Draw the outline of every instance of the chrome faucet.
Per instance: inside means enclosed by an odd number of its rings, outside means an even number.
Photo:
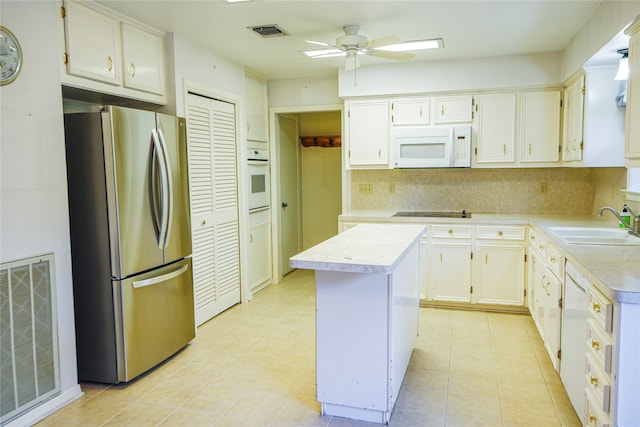
[[[632,224],[628,224],[622,217],[614,208],[607,206],[601,208],[598,215],[602,216],[604,211],[609,211],[618,218],[621,224],[628,229],[629,229],[629,233],[637,237],[640,237],[640,215],[635,214],[629,207],[625,205],[630,215],[633,219]]]

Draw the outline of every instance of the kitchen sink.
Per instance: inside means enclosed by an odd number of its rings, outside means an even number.
[[[640,238],[633,236],[625,229],[603,228],[581,227],[549,227],[549,231],[561,239],[566,243],[571,244],[610,245],[640,245]]]
[[[447,218],[471,218],[471,213],[464,210],[462,211],[412,211],[398,212],[392,216],[396,217],[424,217]]]

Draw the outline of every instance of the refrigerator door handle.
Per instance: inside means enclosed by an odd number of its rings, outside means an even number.
[[[163,275],[143,280],[135,281],[131,284],[135,288],[140,288],[153,285],[160,283],[165,282],[181,275],[187,271],[189,265],[186,264],[181,267],[169,273],[163,274]]]
[[[168,220],[168,199],[167,195],[168,191],[168,175],[166,170],[165,151],[156,129],[154,127],[151,131],[154,148],[154,158],[160,171],[160,182],[161,186],[160,203],[160,222],[157,218],[157,201],[155,197],[155,174],[152,173],[152,191],[154,202],[154,207],[158,232],[158,247],[162,249],[166,248],[166,236]]]
[[[165,236],[163,242],[163,248],[167,248],[170,236],[170,229],[173,218],[174,195],[173,190],[172,178],[171,180],[172,172],[169,152],[162,130],[158,127],[158,132],[160,142],[163,149],[163,155],[165,163],[165,168],[167,187],[167,205],[165,229]]]

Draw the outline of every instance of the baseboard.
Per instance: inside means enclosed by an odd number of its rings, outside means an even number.
[[[421,300],[420,303],[420,307],[431,308],[451,309],[475,311],[493,312],[497,312],[517,314],[530,314],[529,308],[522,306],[512,306],[496,304],[477,304],[457,302]]]

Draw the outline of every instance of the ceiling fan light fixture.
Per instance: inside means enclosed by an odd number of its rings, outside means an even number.
[[[619,62],[619,67],[614,80],[627,80],[629,72],[628,57],[628,49],[621,49],[617,51],[622,56]]]
[[[377,48],[379,50],[389,51],[396,52],[403,52],[408,51],[419,50],[436,49],[443,48],[443,38],[438,38],[436,39],[420,40],[412,41],[389,45]]]

